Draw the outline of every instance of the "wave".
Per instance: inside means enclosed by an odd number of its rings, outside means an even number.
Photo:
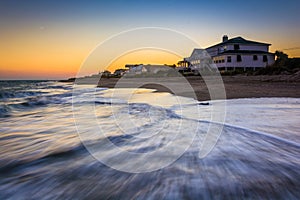
[[[40,91],[39,92],[37,91],[3,91],[1,92],[0,93],[0,99],[5,99],[18,98],[22,98],[36,96],[46,94],[48,93]]]
[[[15,81],[1,82],[0,80],[0,99],[5,100],[13,98],[24,98],[37,96],[51,94],[52,91],[59,90],[71,91],[72,87],[72,85],[64,84],[58,84],[57,82],[53,82],[29,81]]]
[[[277,136],[228,123],[224,124],[223,132],[214,148],[206,158],[199,159],[200,145],[209,125],[223,126],[222,123],[201,119],[191,115],[188,117],[175,111],[181,108],[188,114],[198,103],[189,105],[185,100],[183,105],[160,106],[154,103],[146,103],[128,102],[121,99],[112,99],[101,96],[95,89],[78,91],[78,98],[73,99],[71,85],[66,86],[50,82],[29,83],[46,93],[30,93],[36,91],[28,87],[23,95],[28,95],[8,104],[1,102],[0,107],[0,116],[8,116],[16,110],[21,114],[32,113],[39,113],[20,118],[13,116],[9,119],[2,120],[4,125],[0,129],[0,143],[1,153],[0,164],[0,183],[2,191],[0,199],[11,198],[17,199],[29,195],[35,194],[36,199],[54,196],[61,199],[66,193],[71,198],[86,197],[87,193],[94,195],[89,197],[115,198],[130,194],[127,198],[164,198],[177,199],[182,198],[219,197],[225,194],[227,198],[246,197],[266,197],[264,194],[274,198],[292,197],[299,196],[299,161],[300,144]],[[103,144],[103,136],[94,131],[96,139],[87,138],[87,141],[79,141],[75,133],[71,110],[71,103],[82,105],[83,111],[88,107],[96,108],[97,125],[101,125],[107,139],[120,148],[134,153],[149,153],[164,147],[171,142],[181,145],[185,142],[185,138],[193,135],[192,130],[197,130],[194,142],[181,157],[169,166],[154,172],[142,174],[135,174],[123,173],[108,167],[98,161],[90,154],[84,145],[91,145],[92,149],[109,159],[113,159],[116,154],[112,149],[100,148],[99,144]],[[120,131],[114,122],[115,118],[106,116],[112,116],[110,108],[115,109],[115,117],[119,117],[120,126],[124,125],[125,132]],[[182,133],[174,142],[174,134],[180,121],[183,126]],[[83,130],[89,133],[94,122],[87,120]],[[208,113],[211,103],[200,103],[202,111]],[[125,157],[120,160],[121,164],[128,165],[134,163]],[[240,100],[242,105],[247,104],[255,104],[256,100]],[[152,165],[158,164],[146,159],[145,164]],[[47,106],[51,105],[51,109],[39,109]],[[259,117],[259,113],[253,112],[254,117]],[[143,93],[141,98],[135,101],[143,102]],[[171,153],[176,153],[178,148],[174,148]],[[162,100],[169,101],[169,95]],[[67,104],[68,109],[60,109]],[[159,130],[161,134],[153,135]],[[275,110],[277,100],[274,100]],[[167,157],[158,157],[159,160]],[[16,95],[21,91],[17,89]],[[79,195],[76,191],[82,191]],[[130,123],[135,126],[129,127]],[[169,194],[174,196],[165,196]]]
[[[46,152],[42,155],[25,159],[20,158],[18,159],[9,160],[6,158],[1,159],[0,173],[6,173],[17,168],[22,167],[28,167],[34,165],[38,163],[46,163],[50,161],[54,161],[61,158],[66,159],[72,159],[73,156],[83,155],[84,154],[89,154],[84,145],[93,145],[97,146],[102,139],[96,140],[86,141],[73,146],[65,146],[65,147]],[[228,133],[234,137],[230,140],[239,140],[238,138],[246,136],[246,138],[250,138],[254,141],[259,141],[260,138],[269,144],[279,146],[277,147],[284,146],[295,147],[296,149],[300,148],[299,144],[279,137],[245,128],[232,125],[228,124],[224,124],[225,128],[225,132],[220,136],[226,138]],[[137,142],[135,147],[131,147],[130,151],[140,153],[146,153],[152,151],[161,147],[162,146],[154,146],[147,143],[147,138],[138,138]],[[133,140],[137,134],[133,133],[132,135],[123,135],[109,136],[107,137],[111,142],[120,147],[128,144],[128,141]],[[198,123],[212,123],[216,125],[224,125],[219,123],[214,122],[197,120]],[[187,150],[186,154],[189,154],[189,150]],[[256,135],[253,137],[251,137],[252,134]]]
[[[5,101],[1,102],[0,107],[0,117],[9,117],[15,111],[21,112],[26,111],[28,110],[26,109],[32,109],[45,106],[51,105],[70,106],[72,103],[71,99],[72,95],[71,93],[63,93],[65,94],[53,95],[41,95],[31,96],[12,101]]]
[[[11,108],[7,105],[0,105],[0,118],[5,117],[9,117],[10,116]]]
[[[241,131],[246,132],[249,134],[253,134],[270,139],[283,143],[294,146],[298,148],[300,148],[300,144],[284,138],[260,131],[255,130],[244,127],[234,125],[226,123],[214,122],[206,120],[197,120],[186,118],[187,119],[192,120],[209,124],[214,124],[220,126],[229,127],[227,128],[231,128],[235,131],[234,132],[238,133]]]
[[[70,147],[66,147],[63,149],[57,149],[54,151],[50,152],[46,152],[45,154],[38,157],[33,157],[26,159],[21,159],[23,158],[10,160],[3,158],[0,161],[0,174],[10,172],[8,171],[13,171],[20,167],[24,168],[41,163],[46,163],[50,161],[54,161],[60,158],[69,159],[73,156],[80,154],[88,153],[88,152],[85,147],[82,143],[79,143],[78,145]]]
[[[233,128],[236,130],[241,130],[246,131],[250,134],[254,134],[259,135],[266,138],[283,143],[300,148],[300,144],[284,138],[267,133],[260,131],[258,131],[250,129],[243,127],[238,126],[229,124],[226,124],[225,126]]]

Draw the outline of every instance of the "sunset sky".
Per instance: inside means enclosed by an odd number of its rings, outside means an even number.
[[[298,10],[300,6],[300,0],[293,0],[285,1],[281,0],[223,1],[218,0],[210,1],[197,0],[193,1],[162,1],[154,0],[150,1],[138,0],[129,1],[113,0],[105,2],[101,1],[47,1],[43,0],[27,1],[5,0],[0,2],[0,79],[61,79],[75,76],[78,70],[91,51],[100,43],[115,34],[138,27],[161,27],[176,30],[190,37],[198,43],[200,47],[206,47],[220,42],[222,35],[226,34],[230,37],[241,36],[247,39],[271,43],[271,51],[282,50],[292,57],[300,57],[300,14]],[[114,68],[127,62],[172,64],[177,62],[180,57],[157,50],[156,54],[147,50],[142,52],[136,52],[138,56],[134,56],[134,52],[111,64],[115,66],[98,66]],[[190,54],[193,49],[186,49],[186,57]]]

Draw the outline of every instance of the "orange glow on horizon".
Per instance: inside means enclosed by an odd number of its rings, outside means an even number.
[[[83,60],[79,57],[69,58],[64,56],[54,59],[47,59],[47,57],[38,57],[22,55],[17,59],[7,59],[2,61],[2,65],[6,66],[10,66],[9,69],[1,66],[0,69],[1,79],[64,79],[68,78],[75,77]],[[154,49],[140,49],[142,50],[133,51],[121,56],[112,62],[107,68],[103,68],[95,69],[95,73],[101,71],[108,70],[113,73],[116,69],[125,68],[125,64],[155,64],[162,65],[167,64],[171,65],[175,64],[182,59],[181,57],[172,53],[166,51]]]
[[[72,30],[73,35],[63,35],[57,30],[46,29],[42,30],[38,29],[33,31],[29,30],[18,32],[14,32],[11,34],[3,34],[1,40],[0,53],[1,57],[0,64],[0,79],[66,79],[71,77],[75,77],[81,65],[88,56],[91,51],[106,37],[102,36],[99,42],[99,35],[95,36],[91,39],[87,33],[81,35],[78,31]],[[184,57],[188,57],[190,55],[179,56],[172,53],[160,50],[149,49],[145,49],[131,52],[121,56],[115,60],[108,66],[103,66],[102,63],[96,63],[97,68],[93,69],[95,73],[106,69],[112,72],[116,69],[125,67],[125,64],[175,64]],[[281,49],[291,57],[300,57],[300,50],[295,42],[296,38],[284,38],[281,40],[267,36],[263,41],[273,43],[269,51],[274,52]],[[215,43],[208,39],[206,45],[212,45]],[[193,48],[186,51],[191,53]],[[290,49],[287,47],[296,47]],[[199,41],[203,38],[198,38]]]

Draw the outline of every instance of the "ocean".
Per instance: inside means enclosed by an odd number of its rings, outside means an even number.
[[[75,91],[72,83],[63,83],[52,81],[0,81],[0,199],[300,199],[300,98],[257,98],[222,100],[199,102],[190,98],[180,97],[147,89],[115,89],[97,88],[87,85],[77,86]],[[213,117],[217,115],[225,118]],[[210,133],[216,130],[216,134]]]

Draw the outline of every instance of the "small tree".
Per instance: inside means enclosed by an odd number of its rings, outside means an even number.
[[[281,51],[276,51],[275,54],[276,57],[275,66],[281,66],[281,67],[286,65],[288,60],[288,55]]]

